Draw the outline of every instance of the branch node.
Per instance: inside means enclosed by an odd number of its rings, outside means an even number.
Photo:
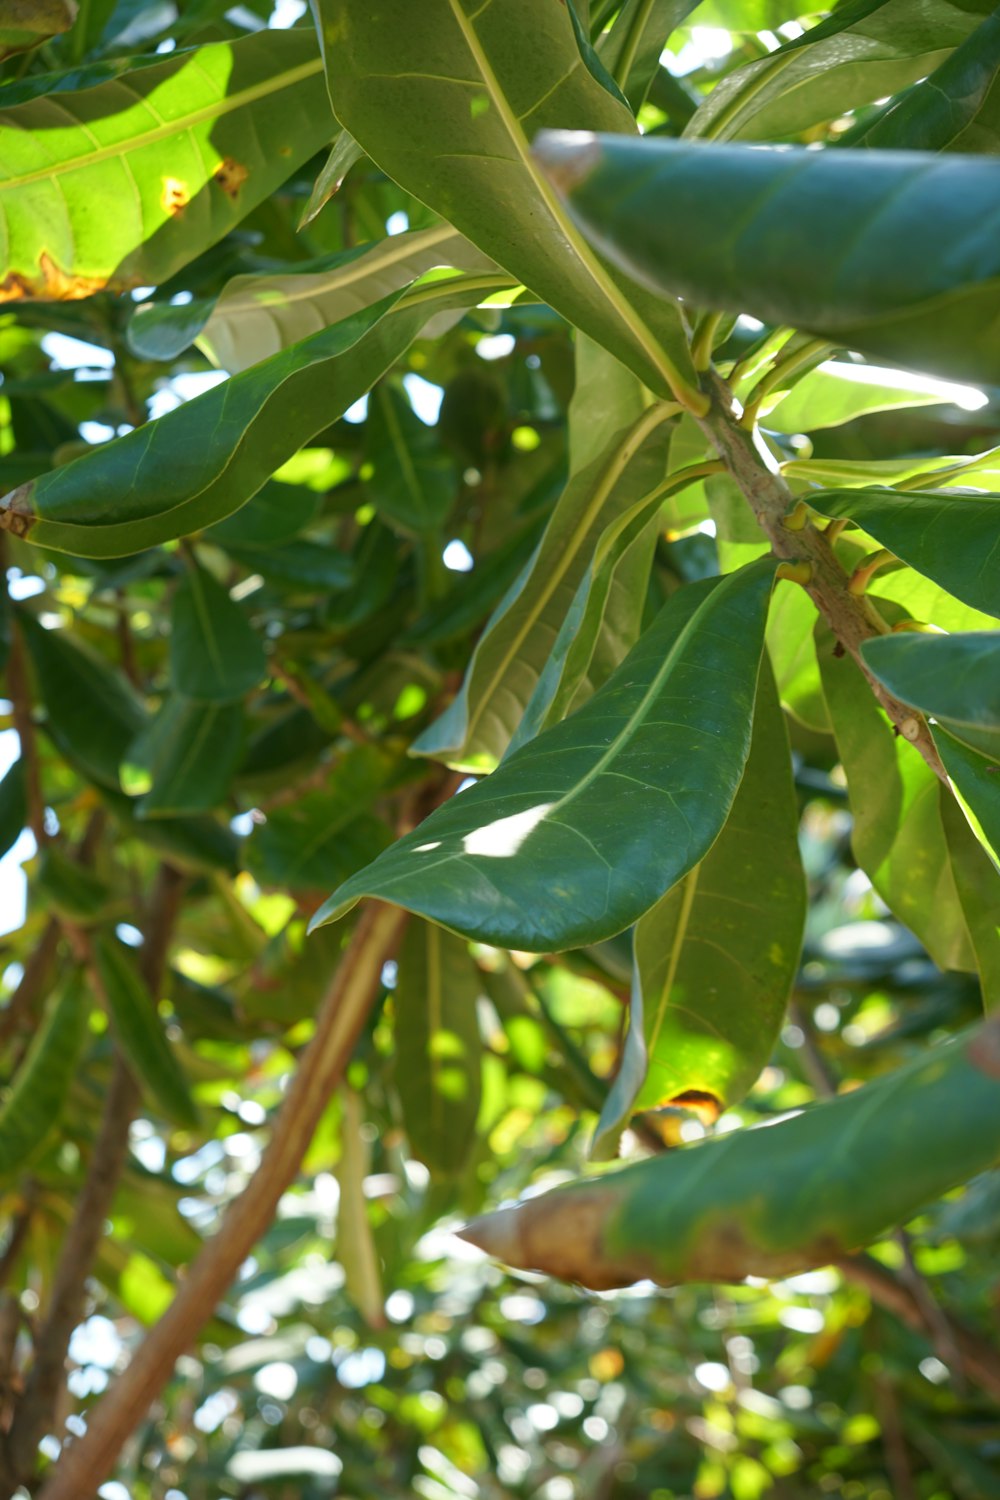
[[[784,561],[779,564],[775,575],[778,580],[785,580],[796,583],[807,588],[813,579],[813,565],[806,561]]]
[[[848,580],[847,589],[850,594],[857,597],[864,595],[873,576],[887,565],[898,563],[898,558],[888,549],[882,548],[856,567]]]
[[[781,525],[787,530],[793,532],[803,531],[810,522],[810,508],[804,500],[799,500],[791,511],[781,519]]]

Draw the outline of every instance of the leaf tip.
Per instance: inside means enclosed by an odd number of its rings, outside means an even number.
[[[0,500],[0,531],[5,531],[18,538],[26,537],[37,519],[32,499],[34,488],[34,481],[30,481],[13,490]]]
[[[553,130],[540,132],[532,145],[532,153],[553,185],[564,195],[569,195],[586,180],[596,166],[601,156],[601,148],[597,135],[588,131]]]

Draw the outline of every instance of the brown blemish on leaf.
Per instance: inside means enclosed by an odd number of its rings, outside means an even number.
[[[696,1114],[701,1121],[707,1125],[712,1125],[717,1121],[722,1111],[721,1101],[712,1092],[695,1089],[688,1089],[674,1096],[667,1102],[673,1106],[687,1109]]]
[[[36,519],[31,500],[33,489],[33,482],[28,482],[12,491],[0,501],[0,531],[5,531],[18,538],[23,538],[27,536]]]
[[[235,201],[240,189],[250,174],[246,166],[232,158],[226,157],[215,171],[213,179],[226,195]]]
[[[487,1252],[517,1269],[537,1271],[596,1290],[612,1290],[653,1274],[644,1257],[621,1259],[609,1255],[603,1244],[605,1224],[618,1201],[618,1194],[598,1182],[562,1193],[558,1190],[472,1222],[460,1234]]]
[[[532,146],[532,154],[540,164],[550,182],[564,195],[568,195],[588,177],[600,161],[601,147],[595,135],[586,131],[544,131]]]
[[[969,1059],[975,1067],[990,1077],[1000,1079],[1000,1017],[994,1017],[982,1027],[971,1043],[969,1049]]]
[[[30,277],[14,271],[7,274],[0,283],[0,302],[42,300],[77,300],[90,296],[108,286],[107,277],[87,277],[68,274],[55,264],[47,252],[43,251],[40,257],[37,277]]]
[[[173,217],[179,216],[190,202],[190,192],[187,182],[173,177],[164,177],[161,195],[161,204],[164,210]]]

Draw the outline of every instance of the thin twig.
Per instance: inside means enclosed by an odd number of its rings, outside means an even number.
[[[233,1280],[241,1264],[270,1223],[281,1196],[295,1176],[331,1094],[340,1081],[379,987],[383,964],[395,952],[407,915],[396,908],[376,905],[363,913],[321,1006],[314,1038],[304,1053],[285,1098],[262,1162],[242,1194],[228,1207],[220,1227],[193,1262],[169,1309],[142,1341],[129,1366],[90,1415],[86,1435],[67,1449],[41,1494],[41,1500],[90,1500],[108,1473],[120,1449],[172,1373],[177,1358],[189,1347]]]

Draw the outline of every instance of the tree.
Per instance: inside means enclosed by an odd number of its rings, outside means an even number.
[[[27,915],[7,924],[0,1031],[8,1087],[0,1102],[0,1490],[79,1500],[117,1471],[136,1496],[289,1493],[445,1494],[646,1495],[944,1495],[993,1493],[1000,1358],[985,1329],[997,1227],[1000,1096],[1000,985],[1000,574],[997,566],[1000,261],[996,177],[1000,19],[983,0],[843,4],[800,14],[786,3],[314,1],[315,20],[266,30],[270,1],[229,11],[216,0],[159,8],[60,0],[0,26],[4,238],[0,459],[7,770],[0,784],[0,846],[28,869]],[[500,1272],[444,1259],[442,1232],[472,1218],[467,1237],[512,1265],[602,1290],[649,1279],[675,1291],[594,1306],[554,1281],[506,1301]],[[101,1329],[128,1365],[111,1383],[85,1349]]]

